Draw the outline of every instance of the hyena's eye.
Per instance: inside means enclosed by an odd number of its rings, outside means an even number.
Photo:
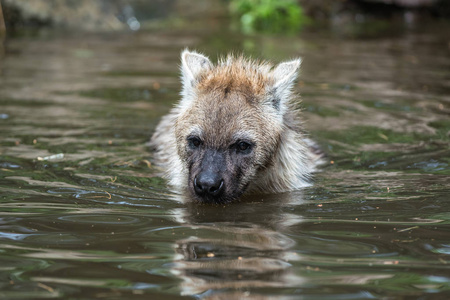
[[[188,143],[190,148],[194,149],[199,147],[202,143],[202,141],[197,137],[196,137],[191,136],[187,138]]]
[[[240,152],[245,153],[249,153],[251,150],[252,145],[250,143],[243,141],[241,141],[236,144],[236,149]]]

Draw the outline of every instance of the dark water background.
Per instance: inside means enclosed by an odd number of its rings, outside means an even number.
[[[450,43],[448,26],[440,24],[368,36],[343,36],[334,32],[305,32],[296,36],[244,36],[234,31],[222,30],[215,20],[193,30],[181,29],[143,31],[135,33],[82,34],[54,32],[8,39],[0,63],[0,299],[170,299],[189,298],[214,299],[447,299],[450,295],[450,166]],[[302,94],[306,127],[327,153],[327,162],[316,175],[314,186],[292,193],[249,197],[240,203],[223,206],[201,206],[179,202],[151,164],[151,154],[145,146],[160,117],[178,100],[179,84],[178,75],[179,53],[185,47],[199,50],[214,58],[233,49],[275,62],[300,56],[304,59],[297,90]]]

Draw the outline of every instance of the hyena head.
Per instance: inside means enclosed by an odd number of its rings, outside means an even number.
[[[297,72],[301,62],[299,59],[283,63],[273,68],[267,63],[252,62],[241,57],[230,56],[214,65],[203,55],[185,50],[182,54],[182,80],[183,84],[182,99],[178,107],[179,113],[175,125],[177,151],[186,173],[187,185],[193,196],[202,202],[225,203],[238,198],[258,175],[271,165],[279,147],[281,133],[285,127],[284,116],[289,107],[292,86],[297,76]]]

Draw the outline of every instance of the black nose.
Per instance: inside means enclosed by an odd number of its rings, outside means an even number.
[[[219,174],[210,172],[202,172],[195,177],[194,182],[194,188],[197,195],[202,196],[211,196],[215,197],[221,194],[224,188],[224,182],[222,178]]]

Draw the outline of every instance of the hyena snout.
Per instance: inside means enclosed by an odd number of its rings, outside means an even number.
[[[204,152],[199,164],[191,170],[192,174],[192,185],[195,195],[203,201],[209,202],[210,201],[215,201],[224,195],[226,187],[226,181],[224,177],[225,158],[223,153],[219,151],[211,149],[204,150]]]
[[[198,174],[194,179],[194,187],[195,191],[198,196],[204,196],[217,197],[221,195],[224,189],[224,180],[220,174],[212,171],[206,171]]]

